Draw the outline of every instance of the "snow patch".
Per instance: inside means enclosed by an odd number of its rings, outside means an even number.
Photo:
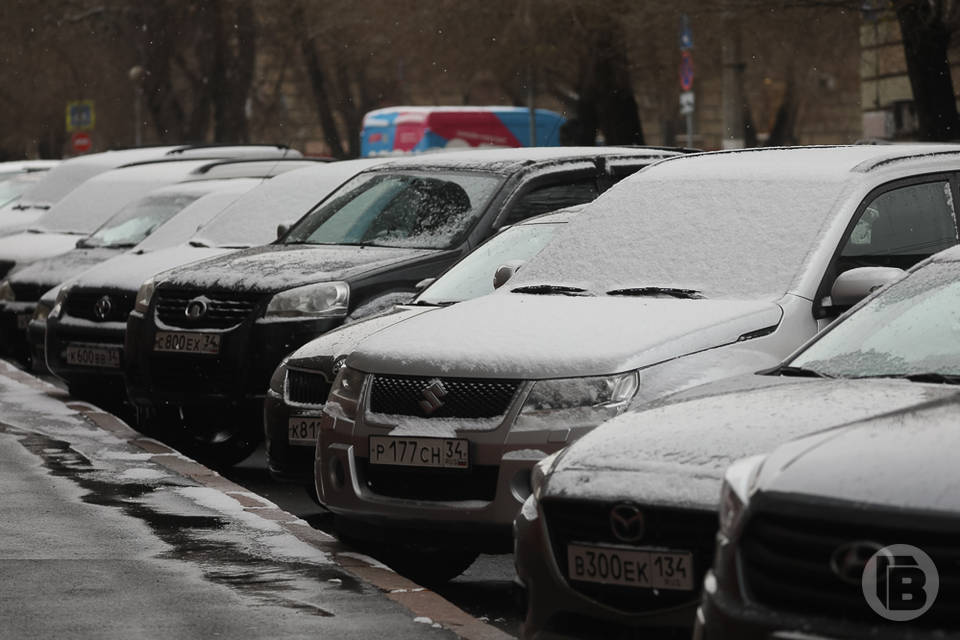
[[[118,475],[118,478],[122,480],[157,480],[163,478],[168,477],[168,474],[158,469],[144,468],[130,468]]]

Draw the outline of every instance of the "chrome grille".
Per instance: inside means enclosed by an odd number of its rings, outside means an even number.
[[[610,511],[617,503],[546,498],[541,502],[554,556],[561,573],[573,589],[594,600],[623,611],[636,613],[651,612],[699,601],[699,592],[648,589],[574,581],[569,581],[567,553],[568,544],[573,543],[624,546],[614,535],[610,523]],[[644,516],[645,534],[636,547],[657,547],[678,551],[688,551],[693,553],[695,590],[699,588],[707,570],[712,564],[717,526],[717,515],[715,511],[701,511],[640,506]]]
[[[377,413],[422,417],[489,418],[501,416],[505,414],[519,386],[519,381],[494,379],[440,378],[435,377],[374,375],[371,389],[370,410]],[[439,397],[442,404],[429,415],[420,404],[425,398],[422,391],[437,379],[442,383],[445,394]]]
[[[294,403],[316,405],[321,405],[325,403],[332,384],[322,373],[292,369],[287,369],[287,400]]]
[[[161,321],[168,325],[187,328],[227,328],[241,323],[253,312],[261,294],[247,294],[235,292],[217,292],[161,289],[157,291],[156,314]],[[203,297],[207,305],[206,313],[202,317],[195,319],[188,318],[185,312],[189,302],[199,297]]]
[[[86,289],[71,289],[64,304],[65,312],[70,316],[98,322],[119,321],[125,321],[127,317],[134,307],[135,299],[135,294],[131,292],[122,292]],[[104,296],[108,296],[111,302],[109,311],[104,318],[97,317],[96,305]]]

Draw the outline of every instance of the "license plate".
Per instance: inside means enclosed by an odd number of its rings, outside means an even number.
[[[694,586],[692,553],[688,552],[614,548],[571,544],[567,546],[568,574],[571,580],[642,588],[692,591]]]
[[[23,330],[27,329],[31,320],[31,315],[27,314],[20,314],[16,316],[17,327],[19,330]]]
[[[66,347],[65,354],[66,363],[72,365],[107,368],[120,368],[121,347],[90,346],[81,344],[70,344]]]
[[[291,445],[298,445],[315,446],[318,436],[320,428],[320,418],[306,417],[290,417],[288,421],[288,443]]]
[[[469,468],[468,440],[420,437],[370,436],[369,443],[369,459],[371,464],[405,466],[429,468],[442,468],[465,469]]]
[[[154,352],[176,352],[210,354],[219,354],[221,335],[214,333],[186,332],[170,332],[160,331],[155,334]]]

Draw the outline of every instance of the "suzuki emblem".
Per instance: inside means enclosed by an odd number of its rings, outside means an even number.
[[[610,516],[610,521],[611,529],[615,537],[624,542],[637,542],[644,536],[645,530],[645,524],[643,514],[640,509],[631,504],[618,504],[611,509]]]
[[[424,397],[418,404],[427,415],[430,415],[445,404],[440,399],[448,393],[440,379],[432,379],[429,383],[421,392]]]

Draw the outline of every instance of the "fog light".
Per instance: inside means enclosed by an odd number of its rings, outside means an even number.
[[[333,487],[338,490],[342,489],[345,483],[346,476],[344,466],[339,458],[334,457],[330,462],[329,467],[329,477]]]
[[[510,485],[512,494],[518,502],[522,503],[532,494],[531,479],[531,471],[527,468],[516,473],[513,477]]]

